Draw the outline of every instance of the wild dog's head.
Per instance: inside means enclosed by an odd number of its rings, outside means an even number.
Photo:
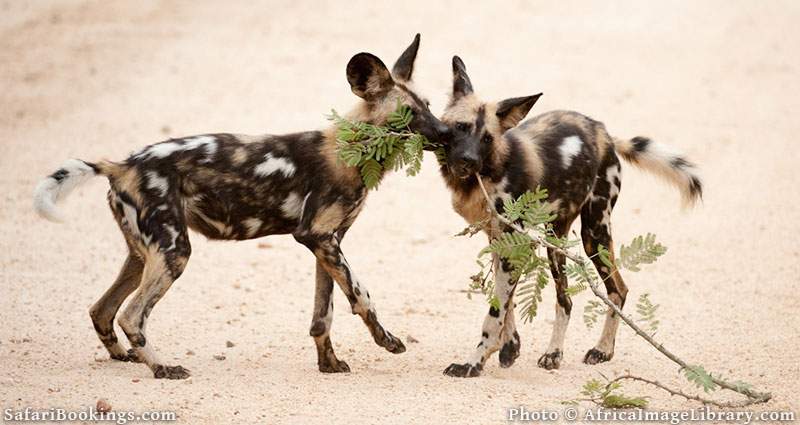
[[[452,139],[447,148],[447,167],[455,177],[464,179],[483,169],[485,164],[490,164],[498,155],[503,146],[500,141],[505,132],[516,125],[528,112],[542,94],[507,99],[499,102],[483,102],[475,94],[464,64],[458,56],[453,56],[453,90],[450,102],[443,115],[441,121],[452,129]]]
[[[392,112],[396,110],[398,102],[411,108],[414,117],[409,125],[411,131],[418,132],[433,142],[445,143],[449,137],[450,129],[431,113],[428,101],[413,90],[411,80],[421,35],[417,34],[411,44],[396,61],[391,72],[378,57],[368,53],[360,53],[351,58],[347,66],[347,76],[352,92],[366,101],[356,113],[356,119],[378,125],[384,124]]]

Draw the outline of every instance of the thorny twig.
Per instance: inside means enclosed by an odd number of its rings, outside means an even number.
[[[631,379],[649,383],[665,390],[674,395],[678,395],[707,404],[711,404],[720,407],[742,407],[754,404],[765,403],[771,399],[771,393],[758,392],[748,388],[743,388],[711,375],[712,381],[720,387],[744,395],[748,399],[740,403],[723,403],[684,394],[680,391],[672,390],[657,382],[630,375],[624,375],[613,380]],[[590,290],[598,297],[634,331],[656,349],[669,359],[680,366],[681,371],[690,367],[686,362],[665,348],[662,343],[656,341],[642,329],[601,291],[594,279],[589,279]],[[476,177],[487,204],[487,211],[502,222],[518,232],[528,234],[537,244],[557,251],[581,266],[586,267],[585,259],[549,242],[538,234],[532,234],[517,224],[509,220],[497,212],[483,183],[481,176],[476,172]]]

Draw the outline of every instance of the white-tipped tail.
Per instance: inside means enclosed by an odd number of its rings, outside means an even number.
[[[684,206],[692,206],[702,198],[702,184],[700,178],[695,174],[696,167],[681,154],[668,146],[643,137],[635,137],[629,140],[615,139],[614,144],[615,150],[627,161],[658,176],[677,187],[681,193]]]
[[[83,161],[76,159],[69,159],[56,171],[38,184],[34,192],[34,208],[39,215],[44,218],[56,222],[64,222],[63,217],[56,207],[56,203],[64,199],[73,190],[93,177],[97,175],[93,166]]]

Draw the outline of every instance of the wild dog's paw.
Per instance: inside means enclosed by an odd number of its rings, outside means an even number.
[[[458,364],[454,363],[449,366],[445,369],[443,373],[448,376],[457,377],[476,377],[480,376],[482,369],[482,365],[478,364],[473,365],[468,363],[462,364]]]
[[[128,349],[127,353],[123,355],[119,355],[111,354],[111,359],[124,362],[143,363],[143,362],[139,357],[135,351],[136,350],[132,349]]]
[[[501,367],[507,368],[513,365],[520,354],[520,344],[518,340],[513,340],[513,339],[506,342],[502,347],[499,354],[499,362]]]
[[[394,336],[387,331],[383,340],[380,344],[383,347],[388,351],[394,354],[399,354],[405,352],[406,348],[400,339]]]
[[[125,362],[131,362],[132,360],[128,353],[120,355],[121,354],[111,354],[110,357],[113,360]]]
[[[181,366],[174,366],[156,365],[153,369],[154,377],[157,379],[186,379],[190,377],[190,372],[186,369]]]
[[[551,370],[560,368],[560,364],[562,359],[562,353],[560,350],[556,350],[551,353],[546,353],[539,358],[538,362],[538,366],[547,370]]]
[[[336,359],[332,359],[319,362],[318,365],[319,371],[323,373],[346,373],[350,372],[350,368],[346,362]]]
[[[613,357],[613,353],[606,353],[595,348],[591,348],[586,354],[583,361],[584,363],[592,365],[609,361]]]
[[[138,355],[135,349],[132,348],[128,349],[127,354],[128,361],[136,363],[143,363],[144,361]]]

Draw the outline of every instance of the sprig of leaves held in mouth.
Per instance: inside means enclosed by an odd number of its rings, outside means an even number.
[[[444,152],[441,146],[430,141],[421,134],[411,131],[409,126],[413,118],[411,108],[398,102],[396,110],[389,115],[386,125],[380,126],[364,122],[350,120],[340,116],[333,109],[329,118],[337,128],[336,134],[338,157],[347,166],[359,168],[362,179],[366,187],[371,190],[377,187],[385,171],[405,169],[408,176],[415,176],[421,169],[424,148],[428,147],[433,148],[440,162],[444,159]]]

